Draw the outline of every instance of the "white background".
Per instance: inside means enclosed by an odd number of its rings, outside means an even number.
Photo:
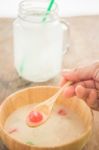
[[[83,15],[98,14],[99,14],[99,0],[56,0],[56,1],[59,5],[59,10],[60,16],[68,16]],[[14,17],[17,15],[18,3],[22,0],[0,0],[0,17]]]

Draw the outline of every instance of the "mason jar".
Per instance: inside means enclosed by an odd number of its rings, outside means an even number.
[[[19,5],[18,17],[16,19],[13,24],[14,44],[14,60],[16,69],[19,75],[20,76],[25,79],[30,81],[37,82],[43,82],[53,78],[59,74],[61,69],[63,56],[63,51],[64,45],[63,47],[64,35],[64,31],[67,35],[68,30],[68,26],[62,22],[61,22],[59,17],[58,14],[58,7],[56,3],[55,2],[50,12],[46,16],[46,11],[50,1],[48,0],[24,0],[26,1],[22,1]],[[66,52],[66,47],[68,47],[68,43],[69,42],[65,41],[65,50]]]

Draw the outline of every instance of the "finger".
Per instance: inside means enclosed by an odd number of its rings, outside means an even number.
[[[95,88],[94,81],[92,80],[87,80],[89,81],[84,81],[76,83],[71,86],[70,85],[67,89],[66,87],[64,91],[64,96],[67,97],[74,96],[76,94],[78,97],[83,98],[87,98],[89,94],[90,90],[89,89],[93,88],[91,89]],[[62,81],[65,82],[65,79]]]
[[[66,83],[66,80],[63,76],[60,80],[59,85],[62,86]]]
[[[89,97],[90,90],[88,89],[93,88],[94,88],[94,85],[92,81],[87,81],[83,82],[78,82],[76,85],[76,83],[71,86],[65,88],[63,93],[66,98],[67,96],[67,98],[75,95],[79,97],[80,98],[87,99],[88,95]]]
[[[94,88],[92,89],[96,88],[95,83],[93,80],[87,80],[85,81],[81,81],[76,84],[75,85],[75,86],[80,85],[81,85],[86,88]]]
[[[92,104],[95,104],[97,100],[97,91],[95,89],[91,89],[89,95],[87,99],[87,103],[90,107],[94,105]]]
[[[96,88],[94,80],[85,80],[87,81],[83,81],[84,87],[89,88],[93,88],[94,90],[95,86]]]
[[[89,89],[84,88],[82,85],[78,85],[77,87],[76,85],[75,92],[78,97],[83,99],[86,100],[89,95]]]
[[[72,71],[66,72],[64,70],[62,74],[63,76],[66,80],[70,80],[76,82],[85,80],[89,80],[92,79],[94,68],[93,66],[89,67],[91,66],[87,66],[85,67],[74,69],[70,70]]]
[[[64,90],[63,95],[67,98],[71,97],[75,95],[75,86],[68,86],[70,87],[66,87]]]
[[[63,72],[69,72],[71,70],[69,69],[65,69],[63,70],[62,70],[61,74],[62,76],[59,83],[60,86],[62,86],[69,80],[65,80],[67,79],[63,76]]]
[[[80,85],[78,85],[75,90],[76,95],[80,98],[84,99],[90,107],[94,104],[97,98],[97,90],[95,89],[89,89],[85,88]]]

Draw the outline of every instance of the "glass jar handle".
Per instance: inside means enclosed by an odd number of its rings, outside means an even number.
[[[66,23],[66,22],[62,20],[60,21],[64,30],[64,34],[62,35],[64,35],[63,42],[63,55],[64,55],[69,51],[70,45],[70,34],[69,27],[69,23]]]

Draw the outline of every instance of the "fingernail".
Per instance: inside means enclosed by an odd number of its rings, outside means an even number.
[[[64,69],[61,71],[62,75],[63,75],[71,71],[71,69]]]
[[[61,79],[59,83],[59,85],[61,88],[64,84],[64,80],[63,82],[64,79]]]
[[[63,69],[62,72],[70,72],[72,70],[70,69]]]

